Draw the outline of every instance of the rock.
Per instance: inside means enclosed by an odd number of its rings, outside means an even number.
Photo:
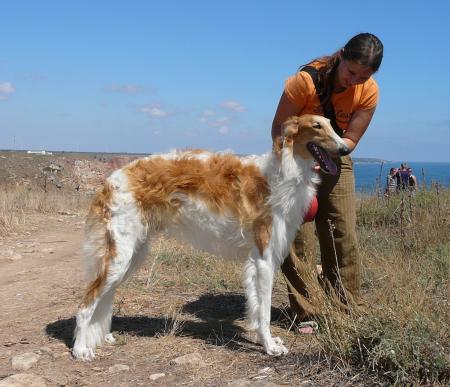
[[[69,348],[66,345],[66,344],[60,342],[56,342],[51,344],[51,348],[49,348],[53,351],[62,352],[70,352]]]
[[[42,354],[44,353],[48,355],[52,355],[52,350],[48,347],[40,347],[39,349],[34,352],[38,354]]]
[[[65,357],[69,357],[71,356],[70,352],[63,352],[61,353],[57,353],[53,354],[53,358],[57,359]]]
[[[130,369],[131,368],[127,365],[121,364],[116,364],[112,366],[107,370],[111,373],[113,373],[125,371],[129,371]]]
[[[228,383],[226,387],[279,387],[280,385],[274,383],[269,381],[257,380],[242,379],[238,379]]]
[[[16,374],[8,377],[0,381],[0,387],[46,387],[47,385],[45,381],[42,377],[36,375],[30,374]]]
[[[0,257],[5,258],[9,258],[14,255],[14,250],[9,248],[4,248],[0,249]]]
[[[12,368],[15,370],[27,370],[34,366],[38,361],[40,357],[40,355],[34,353],[28,352],[30,353],[26,353],[19,355],[18,355],[12,358]]]
[[[14,253],[13,255],[9,257],[9,260],[14,261],[16,261],[22,259],[23,257],[22,255],[18,253]]]
[[[165,373],[156,373],[149,376],[150,381],[151,380],[154,381],[163,377],[165,377]]]
[[[204,366],[205,364],[200,354],[196,352],[196,353],[187,354],[176,358],[171,360],[170,363],[172,365],[197,365]]]
[[[257,375],[254,375],[250,377],[250,379],[255,380],[259,380],[264,379],[270,376],[274,371],[275,370],[271,367],[266,367],[259,370],[258,371]]]

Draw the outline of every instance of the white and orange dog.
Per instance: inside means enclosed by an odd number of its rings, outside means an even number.
[[[313,167],[316,160],[325,172],[336,173],[336,167],[329,154],[336,156],[350,153],[347,146],[334,132],[328,119],[319,116],[305,115],[291,118],[283,125],[283,136],[274,144],[273,151],[261,156],[238,157],[232,154],[218,154],[201,151],[176,152],[164,155],[155,155],[135,161],[113,173],[107,180],[102,191],[96,194],[87,219],[84,250],[90,282],[77,316],[73,354],[77,359],[93,360],[95,347],[106,341],[115,341],[110,332],[112,313],[112,303],[116,288],[143,263],[148,254],[149,241],[160,231],[196,247],[226,258],[248,257],[245,269],[245,283],[247,302],[247,313],[251,329],[256,330],[258,341],[269,355],[280,355],[288,352],[281,339],[270,334],[271,295],[274,275],[287,255],[290,245],[315,192],[319,178]]]

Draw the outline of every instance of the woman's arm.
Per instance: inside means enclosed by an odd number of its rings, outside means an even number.
[[[282,124],[289,118],[298,114],[300,110],[298,105],[291,101],[288,97],[284,91],[278,105],[274,118],[272,125],[272,139],[275,141],[276,138],[282,135],[281,130]]]
[[[354,112],[353,115],[343,136],[343,140],[352,152],[356,146],[368,127],[375,111],[375,108],[366,110],[362,110]]]
[[[417,190],[418,189],[417,180],[416,176],[415,175],[411,175],[411,177],[414,183],[413,190]]]
[[[376,108],[371,108],[373,109],[362,110],[354,112],[353,115],[343,136],[344,140],[351,151],[355,148],[361,137],[362,137],[370,123]],[[298,105],[289,99],[285,92],[282,93],[272,125],[272,139],[274,140],[281,135],[281,125],[289,118],[299,114],[300,109]]]

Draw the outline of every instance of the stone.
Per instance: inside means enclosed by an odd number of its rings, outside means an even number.
[[[163,377],[165,377],[165,373],[156,373],[149,376],[150,381],[151,380],[154,381]]]
[[[269,381],[257,380],[242,379],[238,379],[228,383],[226,387],[280,387],[282,386]]]
[[[16,261],[22,259],[23,257],[22,255],[18,253],[14,253],[13,255],[8,258],[8,259],[12,261]]]
[[[12,359],[12,368],[15,370],[27,370],[34,366],[38,361],[40,359],[40,355],[34,353],[28,352],[30,353],[26,353],[14,356]]]
[[[38,350],[34,351],[38,354],[42,354],[44,353],[48,355],[52,355],[52,350],[48,347],[43,347],[45,346],[41,347]]]
[[[197,353],[192,353],[188,354],[172,359],[170,362],[171,365],[198,365],[202,366],[205,365],[205,364],[200,354],[196,352]]]
[[[0,387],[47,387],[46,380],[39,376],[31,374],[16,374],[8,377],[0,381]]]
[[[5,258],[9,258],[14,255],[14,250],[9,248],[4,248],[0,249],[0,257]]]
[[[71,353],[66,351],[67,352],[57,353],[53,354],[53,356],[56,360],[57,359],[65,357],[70,357],[71,355]]]
[[[112,366],[107,370],[111,373],[113,373],[125,371],[129,371],[130,369],[131,368],[127,365],[121,364],[116,364]]]

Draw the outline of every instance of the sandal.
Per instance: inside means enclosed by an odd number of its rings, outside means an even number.
[[[316,321],[310,320],[312,321],[307,321],[301,322],[298,324],[297,331],[299,334],[308,335],[312,335],[317,333],[319,327]]]

